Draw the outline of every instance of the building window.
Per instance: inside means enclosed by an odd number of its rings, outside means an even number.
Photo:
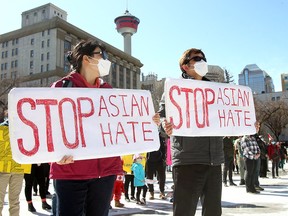
[[[42,36],[45,36],[45,31],[42,31]]]
[[[49,71],[49,64],[47,64],[46,67],[46,71]]]
[[[41,72],[44,72],[44,67],[45,66],[41,65]]]
[[[278,102],[280,100],[280,96],[277,96],[276,99]]]
[[[8,46],[8,42],[7,40],[5,44],[6,46],[7,48]]]
[[[5,56],[5,52],[3,50],[2,55],[2,60]]]
[[[2,63],[1,66],[1,71],[5,70],[4,69],[4,63]]]
[[[17,71],[13,71],[15,72],[11,72],[11,77],[12,79],[16,79],[17,77]]]
[[[12,49],[12,54],[10,55],[14,56],[14,49]]]
[[[47,42],[47,47],[51,46],[50,45],[50,39],[48,39]]]
[[[18,60],[15,60],[15,66],[14,64],[15,68],[18,67]]]
[[[16,44],[18,44],[18,37],[16,40]]]
[[[44,59],[44,54],[41,54],[41,61],[45,60]]]
[[[47,52],[47,59],[48,61],[50,57],[50,53],[48,52]]]
[[[37,16],[37,12],[34,12],[34,16]]]
[[[8,51],[5,51],[5,58],[9,57],[8,56]]]
[[[30,69],[33,69],[34,65],[33,61],[30,61]]]
[[[275,101],[275,97],[271,97],[273,98],[270,100]]]
[[[32,44],[30,45],[34,45],[34,38],[32,38],[30,43]]]
[[[26,15],[26,19],[29,19],[29,15]]]
[[[50,29],[47,30],[47,35],[50,35]]]
[[[42,41],[41,44],[41,48],[44,48],[44,41]]]
[[[8,68],[8,63],[5,63],[4,66],[4,70],[7,70]]]
[[[12,61],[11,64],[11,68],[14,68],[14,61]]]
[[[34,57],[34,50],[30,50],[30,57]]]

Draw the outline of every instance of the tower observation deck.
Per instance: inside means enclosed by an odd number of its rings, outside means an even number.
[[[124,14],[124,15],[119,16],[113,21],[115,22],[117,31],[123,36],[124,40],[124,52],[129,54],[131,55],[131,36],[137,32],[138,25],[140,22],[140,20],[136,17],[131,14],[130,14],[128,10],[126,10]]]

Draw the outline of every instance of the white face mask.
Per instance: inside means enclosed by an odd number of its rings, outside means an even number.
[[[194,69],[196,73],[202,77],[206,75],[208,71],[208,66],[206,62],[202,60],[200,61],[195,63],[194,65]]]
[[[136,163],[141,163],[142,161],[142,159],[136,159]]]
[[[94,67],[94,66],[97,67],[98,67],[99,75],[101,77],[103,77],[109,75],[109,74],[111,63],[110,61],[106,59],[105,61],[102,57],[101,59],[98,60],[98,64],[96,64],[90,63],[90,65]]]

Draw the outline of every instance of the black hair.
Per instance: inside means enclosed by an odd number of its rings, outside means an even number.
[[[103,53],[106,49],[104,45],[95,40],[90,39],[86,41],[84,40],[80,41],[74,48],[73,50],[68,52],[67,55],[67,59],[71,65],[73,70],[79,73],[81,69],[82,65],[83,55],[92,56],[95,49],[98,47],[100,48]]]

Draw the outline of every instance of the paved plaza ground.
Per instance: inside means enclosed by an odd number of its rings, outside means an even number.
[[[265,188],[265,190],[259,194],[250,194],[246,193],[245,186],[239,186],[223,187],[222,198],[222,210],[224,216],[233,216],[237,215],[242,216],[267,216],[283,216],[288,215],[288,177],[287,173],[280,170],[280,178],[272,179],[270,171],[268,174],[268,178],[260,178],[261,186]],[[158,185],[155,185],[155,200],[149,200],[149,194],[147,193],[147,206],[140,206],[133,202],[126,202],[123,195],[121,201],[125,204],[125,208],[114,208],[109,211],[109,216],[134,215],[134,216],[141,215],[172,215],[172,205],[167,198],[167,200],[162,200],[158,199],[159,195]],[[33,213],[28,212],[24,192],[24,182],[23,184],[23,189],[20,196],[21,210],[20,216],[42,216],[51,215],[51,212],[42,210],[41,205],[41,200],[39,196],[33,196],[33,202],[37,212]],[[173,184],[171,172],[167,172],[166,191],[171,192],[172,191],[171,187]],[[8,209],[8,198],[6,195],[5,200],[5,205],[2,214],[4,216],[9,216]],[[240,180],[239,175],[235,174],[233,178],[236,184],[238,185]],[[201,216],[201,206],[199,203],[197,210],[196,216]],[[49,189],[52,194],[53,192],[53,186],[51,184]],[[47,199],[47,203],[51,204],[51,199]],[[111,202],[113,207],[114,202]]]

